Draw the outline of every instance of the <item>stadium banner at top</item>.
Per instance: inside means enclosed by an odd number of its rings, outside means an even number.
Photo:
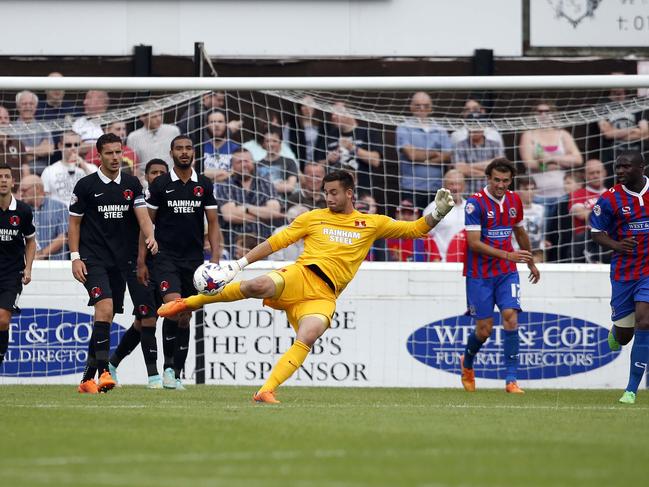
[[[530,32],[530,46],[535,47],[599,47],[603,48],[626,47],[649,47],[649,0],[532,0],[530,4],[529,20]]]

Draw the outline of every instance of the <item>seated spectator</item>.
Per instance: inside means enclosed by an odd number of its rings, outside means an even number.
[[[282,135],[280,131],[276,130],[270,130],[264,134],[263,147],[266,152],[266,156],[257,163],[257,176],[272,183],[281,201],[286,202],[288,196],[296,190],[298,179],[298,167],[296,162],[292,159],[286,158],[280,155],[282,140]]]
[[[262,145],[264,135],[270,130],[278,130],[283,133],[283,126],[279,114],[273,110],[266,108],[262,108],[255,111],[255,118],[254,137],[243,144],[242,147],[250,152],[255,163],[267,157],[266,151]],[[297,160],[294,154],[286,140],[282,140],[280,154],[280,156],[290,159]]]
[[[47,197],[40,177],[33,175],[26,175],[21,181],[19,187],[19,199],[32,208],[34,225],[36,229],[37,250],[35,258],[41,260],[69,260],[67,245],[68,218],[69,219],[68,205],[54,199]]]
[[[487,118],[486,110],[483,108],[479,101],[473,98],[468,98],[464,105],[462,113],[462,118]],[[503,147],[505,146],[501,134],[495,128],[489,127],[484,130],[484,135],[488,140],[493,141]],[[451,140],[454,145],[458,144],[469,137],[469,131],[465,126],[451,133]]]
[[[423,239],[409,239],[399,238],[387,239],[387,245],[391,261],[414,262],[433,262],[440,261],[441,257],[437,246],[433,238],[429,235]],[[402,200],[396,212],[396,219],[404,221],[416,221],[419,217],[419,211],[410,200]]]
[[[16,96],[16,106],[18,113],[18,117],[12,126],[21,133],[17,137],[23,145],[27,154],[33,157],[29,163],[30,167],[30,172],[35,174],[40,175],[50,162],[49,159],[54,151],[54,142],[51,133],[41,128],[39,123],[35,120],[35,115],[38,104],[38,99],[37,95],[30,91],[21,91]]]
[[[201,126],[207,115],[213,110],[226,110],[226,94],[222,91],[211,91],[204,94],[193,102],[189,104],[188,108],[181,116],[177,125],[182,134],[187,134],[196,146],[210,139],[210,135],[205,132],[201,133]],[[236,119],[231,119],[227,125],[230,136],[238,133],[241,128],[241,120]]]
[[[2,128],[10,126],[10,118],[8,110],[4,106],[0,106],[0,164],[6,164],[11,168],[13,181],[16,186],[20,182],[22,175],[26,175],[30,173],[29,163],[32,158],[30,155],[26,154],[24,146],[19,139],[13,138],[2,132]]]
[[[225,112],[218,109],[213,109],[206,117],[207,132],[210,137],[203,143],[203,165],[202,170],[204,175],[215,182],[220,182],[226,180],[230,175],[230,162],[232,154],[241,147],[240,145],[232,141],[229,137]]]
[[[520,198],[523,205],[523,226],[529,237],[534,262],[539,263],[544,261],[544,250],[550,247],[551,243],[545,238],[545,210],[544,206],[533,202],[537,187],[534,179],[527,176],[520,176],[516,178],[516,191]],[[511,239],[515,249],[519,250],[518,242],[514,239]]]
[[[143,126],[129,134],[127,138],[127,145],[133,149],[140,160],[145,161],[155,158],[159,158],[166,161],[170,170],[173,166],[173,161],[170,154],[170,144],[173,139],[180,134],[180,130],[174,125],[163,123],[163,116],[161,110],[152,110],[154,111],[140,117]]]
[[[127,131],[125,122],[121,121],[108,123],[105,128],[105,133],[111,133],[120,137],[123,143],[122,148],[122,171],[141,178],[141,173],[142,169],[139,166],[139,160],[134,150],[126,144]],[[101,165],[101,160],[95,145],[87,153],[84,160],[95,165],[98,167]]]
[[[303,170],[305,162],[310,161],[320,161],[325,159],[326,155],[325,151],[324,130],[324,115],[311,106],[314,102],[313,97],[306,95],[296,109],[296,115],[295,119],[289,127],[287,141],[292,151],[296,156],[300,166],[300,170]]]
[[[233,256],[236,235],[243,233],[251,233],[265,239],[271,235],[273,227],[284,223],[284,217],[274,187],[270,182],[256,176],[255,167],[251,154],[246,149],[240,149],[232,155],[231,163],[232,167],[232,176],[224,182],[215,184],[214,193],[218,203],[223,223],[222,227],[227,251]]]
[[[41,100],[38,105],[36,117],[39,120],[60,120],[74,117],[76,113],[75,105],[71,102],[65,100],[65,90],[48,90],[44,93],[46,94],[45,99]],[[63,75],[58,72],[53,72],[48,75],[50,77],[62,77]]]
[[[566,171],[582,166],[583,162],[582,156],[571,134],[566,130],[553,127],[551,115],[557,109],[553,104],[542,102],[536,106],[537,119],[543,128],[525,131],[521,136],[519,148],[520,155],[528,171],[535,180],[537,187],[537,203],[556,206],[558,199],[564,195],[563,179]],[[552,216],[553,210],[549,208],[547,214]]]
[[[287,247],[279,250],[269,256],[269,260],[278,261],[294,261],[304,252],[304,242],[302,238]],[[272,234],[276,234],[287,228],[298,216],[309,211],[307,207],[298,204],[298,205],[293,206],[286,211],[287,224],[277,228]]]
[[[79,149],[81,145],[81,139],[75,132],[67,131],[63,135],[58,147],[61,151],[63,159],[46,168],[42,174],[42,180],[46,194],[51,198],[68,205],[75,186],[78,181],[87,175],[97,171],[97,167],[94,165],[85,161],[79,154]]]
[[[385,239],[376,239],[373,243],[364,261],[370,261],[383,262],[389,260],[389,255],[387,247],[387,243]],[[378,214],[378,206],[375,199],[369,194],[363,194],[355,201],[355,209],[360,212],[366,214]]]
[[[99,117],[107,112],[110,100],[107,92],[100,90],[89,90],[86,94],[84,100],[84,115],[75,120],[72,126],[72,130],[80,136],[83,144],[80,148],[80,154],[83,156],[94,147],[97,139],[104,133],[102,129]]]
[[[465,226],[465,213],[466,201],[463,197],[465,190],[465,181],[463,175],[457,170],[451,170],[446,173],[443,182],[443,186],[451,192],[455,205],[451,210],[428,234],[434,239],[440,254],[441,260],[448,261],[448,251],[451,240],[460,232],[464,230]],[[434,212],[436,206],[434,201],[424,209],[423,215],[426,215]],[[453,262],[458,262],[455,256]]]
[[[300,181],[299,186],[296,191],[289,195],[287,205],[289,206],[297,204],[303,205],[310,209],[323,208],[327,208],[325,197],[323,191],[323,181],[325,174],[325,169],[323,165],[313,162],[309,162],[304,165],[303,173],[299,175]]]
[[[475,127],[468,132],[468,136],[460,141],[454,144],[452,160],[456,169],[462,173],[467,183],[467,192],[470,194],[480,191],[486,184],[485,170],[489,163],[495,158],[500,157],[504,157],[504,147],[501,142],[486,138],[486,131]],[[469,120],[478,120],[482,115],[472,112],[467,116]]]
[[[606,191],[607,189],[604,183],[606,175],[606,171],[602,162],[596,159],[589,159],[585,165],[585,180],[586,186],[575,190],[569,194],[568,210],[572,216],[573,227],[572,234],[572,258],[573,262],[587,262],[586,253],[587,247],[597,248],[596,244],[588,245],[589,237],[586,232],[587,228],[587,224],[591,211],[600,195]]]
[[[642,152],[649,148],[649,111],[641,112],[633,112],[629,110],[619,110],[610,111],[611,115],[607,118],[599,121],[598,125],[602,149],[600,157],[604,163],[611,183],[614,175],[614,162],[620,153],[635,150]],[[625,88],[614,88],[610,90],[607,103],[615,102],[623,103],[631,98]],[[611,73],[615,74],[625,74],[623,73]]]
[[[381,141],[377,132],[369,128],[360,126],[355,118],[351,116],[344,102],[336,102],[333,106],[333,112],[331,116],[331,126],[327,127],[325,140],[326,146],[326,162],[329,169],[345,169],[356,175],[356,186],[360,192],[371,193],[373,186],[373,174],[378,174],[382,172],[381,163],[381,152],[380,147]]]
[[[400,186],[402,197],[410,200],[419,208],[425,208],[434,197],[436,191],[440,188],[445,167],[451,160],[451,141],[445,129],[430,119],[432,111],[432,102],[430,96],[423,92],[417,92],[412,97],[410,107],[413,116],[411,120],[397,127],[396,136],[396,144],[399,155],[400,176],[401,176]]]
[[[252,249],[258,245],[262,241],[256,235],[247,233],[237,235],[234,246],[234,252],[233,259],[237,260],[242,258]]]

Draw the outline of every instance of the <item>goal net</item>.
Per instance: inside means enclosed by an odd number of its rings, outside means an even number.
[[[485,186],[484,166],[498,156],[514,161],[518,171],[512,187],[524,200],[525,222],[538,263],[606,264],[611,257],[592,242],[585,219],[599,194],[614,183],[614,160],[624,150],[649,150],[649,99],[643,91],[649,84],[646,76],[587,76],[583,77],[439,78],[208,79],[34,78],[0,78],[0,160],[13,168],[16,197],[30,203],[37,213],[39,267],[52,275],[60,273],[68,257],[65,243],[67,202],[77,180],[97,168],[100,160],[92,144],[101,133],[112,132],[122,137],[126,146],[123,170],[137,175],[146,187],[145,163],[157,157],[172,166],[167,144],[176,133],[188,134],[194,142],[196,170],[214,181],[223,235],[220,259],[235,259],[306,210],[325,206],[321,190],[321,178],[330,169],[346,169],[356,176],[356,207],[362,212],[384,213],[399,219],[413,219],[429,210],[437,188],[447,186],[456,194],[459,208],[466,197]],[[386,241],[374,247],[367,260],[378,262],[462,262],[464,253],[463,216],[460,210],[422,242]],[[20,370],[6,360],[0,375],[37,376],[41,366],[24,361]],[[254,191],[232,191],[248,172],[254,173]],[[301,250],[298,245],[270,257],[273,261],[293,260]],[[52,315],[36,321],[52,332],[54,325],[72,318]],[[232,154],[246,148],[253,162],[250,171]],[[243,220],[235,218],[232,209],[245,203],[251,209]],[[34,306],[30,316],[46,313],[42,306]],[[30,324],[16,319],[21,328]]]

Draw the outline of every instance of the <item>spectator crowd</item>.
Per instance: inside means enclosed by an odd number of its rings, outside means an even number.
[[[410,95],[408,119],[393,130],[359,121],[344,101],[334,102],[326,115],[315,108],[314,99],[306,95],[291,113],[265,107],[254,112],[254,129],[242,122],[246,115],[229,109],[223,92],[210,92],[198,98],[180,115],[155,108],[135,120],[100,122],[111,106],[111,98],[106,91],[90,90],[84,95],[82,107],[68,100],[64,91],[54,89],[41,94],[25,90],[16,94],[13,106],[0,106],[0,161],[12,167],[16,196],[31,206],[35,216],[38,246],[37,259],[67,259],[67,207],[76,181],[98,170],[99,157],[93,144],[103,132],[118,135],[124,143],[122,170],[139,177],[146,187],[145,167],[150,160],[172,167],[168,144],[179,133],[189,134],[196,148],[195,168],[213,181],[223,233],[223,257],[236,258],[308,210],[326,207],[321,183],[328,169],[345,169],[355,175],[357,186],[356,208],[363,213],[387,212],[400,220],[413,220],[434,210],[434,194],[442,185],[451,191],[457,205],[426,239],[377,241],[366,258],[371,261],[462,262],[465,250],[464,213],[465,198],[485,186],[484,168],[495,158],[506,156],[518,165],[515,187],[524,205],[524,223],[531,240],[535,262],[607,262],[610,257],[591,242],[587,220],[597,198],[613,184],[613,161],[624,150],[649,150],[649,112],[618,112],[591,128],[600,142],[595,149],[578,144],[570,130],[553,126],[553,113],[558,109],[551,101],[539,100],[532,113],[540,128],[522,131],[506,147],[503,135],[492,127],[481,128],[489,112],[478,99],[468,98],[457,116],[466,120],[466,126],[451,133],[434,121],[432,96],[421,91]],[[291,260],[300,254],[300,241],[271,258]],[[66,120],[65,131],[46,131],[44,121]],[[610,102],[624,102],[631,94],[615,88],[609,93]]]

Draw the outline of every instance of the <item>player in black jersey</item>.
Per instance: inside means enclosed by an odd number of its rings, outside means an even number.
[[[207,234],[212,253],[211,261],[218,263],[220,231],[217,214],[217,206],[213,193],[213,184],[209,179],[196,173],[192,167],[194,151],[191,139],[185,135],[179,135],[172,140],[170,154],[175,164],[170,172],[157,178],[148,188],[146,202],[152,219],[155,225],[155,234],[159,247],[159,253],[153,257],[152,275],[164,302],[172,301],[187,293],[194,294],[193,275],[196,268],[203,263],[204,222],[207,218],[208,228]],[[163,325],[163,343],[175,341],[172,365],[169,357],[165,357],[165,369],[163,375],[163,384],[165,388],[182,389],[181,374],[185,364],[189,346],[189,325],[191,313],[185,313],[177,316],[177,321],[165,319]]]
[[[117,368],[123,359],[127,356],[142,342],[142,350],[148,377],[148,389],[161,389],[163,385],[157,367],[157,343],[155,335],[157,318],[155,312],[162,302],[156,285],[150,280],[146,261],[148,253],[144,244],[138,251],[137,269],[131,270],[127,283],[133,303],[134,322],[122,337],[118,345],[110,357],[108,366],[111,376],[119,386]],[[148,186],[159,176],[168,173],[167,162],[161,159],[155,158],[147,162],[144,176]],[[167,357],[168,344],[171,344],[171,356],[173,356],[173,341],[163,342],[163,349]]]
[[[95,143],[101,160],[101,165],[98,171],[79,180],[74,189],[70,203],[69,242],[73,276],[84,285],[89,295],[89,305],[94,306],[94,325],[89,347],[88,360],[78,392],[87,393],[105,392],[113,388],[115,383],[108,370],[110,342],[110,325],[115,314],[123,312],[123,300],[126,283],[136,264],[140,228],[144,236],[146,245],[152,253],[157,253],[157,244],[154,237],[152,224],[147,211],[141,184],[137,178],[121,172],[122,156],[122,140],[117,136],[109,133],[102,135]],[[99,383],[94,382],[95,372],[99,374]]]
[[[35,228],[33,224],[33,215],[30,207],[24,203],[15,199],[11,192],[14,183],[11,168],[5,164],[0,164],[0,366],[1,366],[8,348],[10,322],[13,314],[20,312],[17,302],[22,290],[22,286],[28,284],[31,280],[32,265],[36,251]]]

